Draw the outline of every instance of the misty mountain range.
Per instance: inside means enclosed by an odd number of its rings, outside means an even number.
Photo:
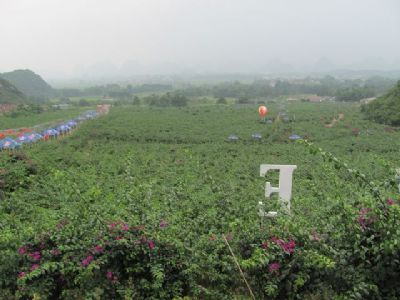
[[[121,64],[116,64],[110,61],[100,61],[92,65],[76,67],[72,73],[68,74],[50,74],[49,79],[81,79],[88,80],[111,79],[127,79],[134,76],[153,75],[183,75],[206,74],[269,74],[274,75],[328,73],[340,73],[354,71],[374,71],[379,74],[380,72],[387,73],[400,70],[400,61],[390,62],[381,57],[371,57],[346,65],[338,64],[326,57],[320,57],[314,64],[308,65],[295,65],[279,59],[274,60],[270,60],[264,63],[238,62],[221,62],[212,66],[206,66],[198,65],[188,66],[174,63],[148,64],[143,64],[132,60],[126,61]]]

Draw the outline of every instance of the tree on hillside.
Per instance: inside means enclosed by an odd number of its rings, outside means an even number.
[[[400,81],[399,80],[395,86],[392,89],[382,96],[367,104],[362,106],[362,110],[366,115],[369,118],[377,122],[393,126],[400,126]]]

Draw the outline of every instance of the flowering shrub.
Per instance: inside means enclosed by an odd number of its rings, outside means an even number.
[[[68,225],[41,236],[38,240],[29,241],[17,250],[19,257],[19,269],[15,271],[17,294],[18,298],[38,296],[55,299],[73,299],[79,295],[89,297],[96,295],[101,298],[110,299],[128,297],[147,299],[153,297],[159,299],[170,298],[181,295],[188,286],[182,272],[186,268],[177,247],[149,234],[143,226],[131,226],[122,222],[112,222],[97,233],[94,239]]]

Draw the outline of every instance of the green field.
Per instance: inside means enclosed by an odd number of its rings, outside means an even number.
[[[2,116],[0,118],[0,130],[13,129],[24,127],[32,127],[41,124],[47,124],[45,123],[53,124],[58,122],[62,122],[66,120],[75,118],[79,116],[83,112],[94,108],[90,107],[86,107],[82,108],[71,108],[63,110],[49,111],[43,113],[24,115],[14,117],[10,115]]]
[[[78,129],[63,139],[39,143],[20,152],[0,154],[0,299],[6,299],[137,299],[220,299],[252,299],[224,240],[226,236],[242,268],[256,299],[398,299],[400,292],[395,279],[399,276],[400,225],[399,192],[396,185],[395,169],[400,167],[400,131],[388,132],[384,126],[365,120],[356,104],[294,102],[268,105],[270,118],[276,117],[279,111],[285,111],[292,121],[267,124],[260,121],[256,105],[191,106],[180,108],[115,107],[109,115],[85,122]],[[276,183],[276,173],[266,179],[259,176],[260,164],[295,164],[291,215],[285,214],[276,198],[264,199],[265,181]],[[0,128],[24,126],[77,115],[78,111],[69,110],[67,114],[62,111],[22,120],[1,119]],[[261,220],[257,213],[258,201],[264,201],[268,209],[279,210],[279,218]],[[293,133],[304,137],[314,145],[288,140]],[[325,127],[342,112],[345,117],[331,128]],[[227,139],[230,134],[236,134],[240,140],[231,143]],[[257,132],[264,137],[258,141],[252,140],[251,134]],[[388,204],[387,197],[395,200]]]

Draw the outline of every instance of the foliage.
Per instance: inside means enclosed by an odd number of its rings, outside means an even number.
[[[369,118],[377,122],[389,125],[396,126],[400,126],[400,81],[398,81],[396,86],[394,87],[384,95],[367,104],[363,107],[363,111],[367,116]]]
[[[7,103],[13,103],[17,104],[26,102],[27,100],[26,98],[21,91],[20,91],[8,81],[0,77],[0,104]]]
[[[0,152],[4,194],[0,204],[0,299],[20,299],[168,299],[188,297],[196,299],[247,299],[248,293],[233,259],[222,238],[226,236],[257,299],[395,299],[400,297],[400,291],[396,282],[400,268],[400,223],[398,153],[400,145],[399,132],[385,132],[385,126],[363,119],[358,106],[348,103],[268,103],[269,117],[274,118],[284,109],[293,122],[264,123],[258,119],[258,105],[232,106],[228,105],[171,107],[122,106],[113,108],[108,115],[85,123],[68,137],[39,144],[18,153]],[[277,184],[276,177],[259,178],[259,167],[261,163],[296,164],[291,214],[286,214],[275,197],[265,202],[267,210],[278,210],[278,218],[261,220],[257,214],[257,203],[264,198],[265,180]],[[292,142],[287,138],[293,134],[308,136],[308,141]],[[325,127],[339,113],[344,115],[333,127]],[[238,142],[229,142],[226,138],[233,133],[239,137]],[[261,133],[263,139],[253,140],[250,135],[255,132]],[[352,127],[359,129],[359,135],[352,134]],[[14,159],[17,154],[24,159]]]
[[[179,107],[186,106],[188,103],[188,98],[181,93],[179,92],[169,93],[169,92],[165,94],[160,96],[158,95],[152,95],[145,98],[145,101],[151,106],[157,106],[161,107],[172,106]]]

